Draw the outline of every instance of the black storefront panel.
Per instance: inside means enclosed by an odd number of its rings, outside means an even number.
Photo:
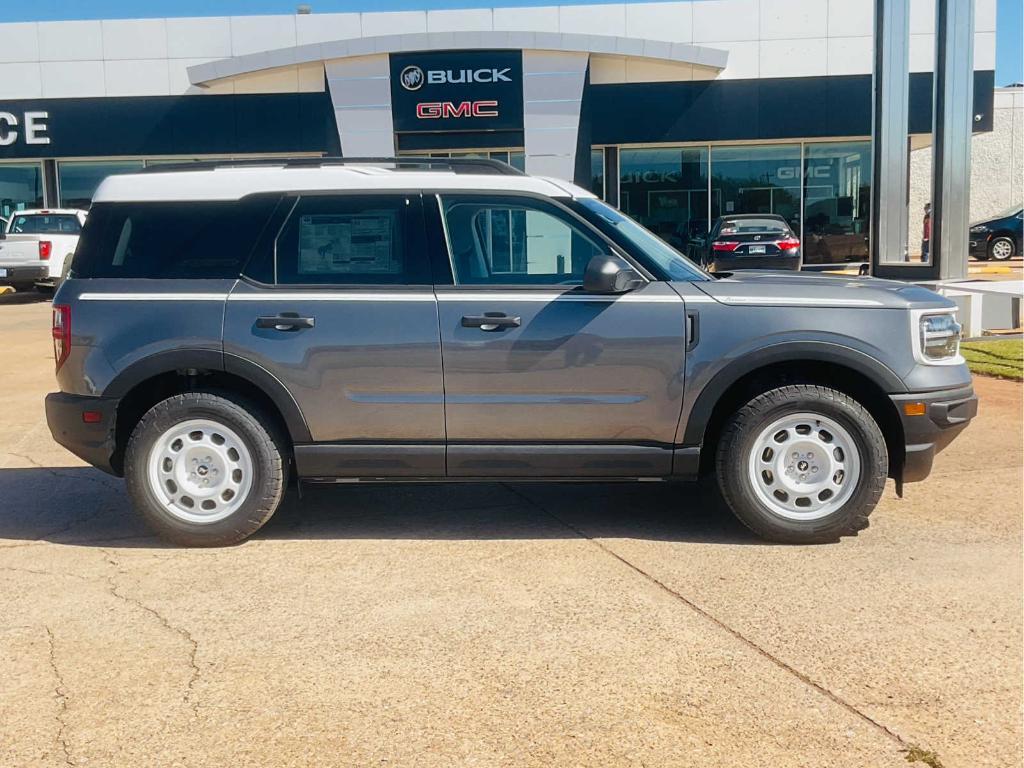
[[[0,102],[0,112],[14,115],[18,125],[0,127],[0,141],[11,140],[11,131],[18,132],[13,141],[0,146],[0,163],[9,159],[51,157],[95,157],[227,154],[290,153],[319,152],[332,155],[341,153],[331,100],[327,93],[280,94],[13,100]],[[44,114],[45,118],[36,117],[33,141],[26,141],[25,113]],[[45,123],[45,131],[38,131],[39,122]]]
[[[742,141],[866,136],[871,134],[872,80],[870,75],[821,77],[591,85],[588,97],[593,144]],[[909,82],[910,133],[929,133],[932,121],[932,73],[912,73]],[[974,78],[974,112],[981,117],[974,124],[974,131],[992,131],[994,72],[977,71]]]

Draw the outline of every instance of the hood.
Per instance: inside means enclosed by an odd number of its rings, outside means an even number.
[[[801,306],[905,309],[910,308],[954,308],[955,303],[926,288],[904,282],[863,277],[850,277],[804,272],[747,271],[733,273],[717,280],[693,283],[697,288],[723,304],[747,306]]]

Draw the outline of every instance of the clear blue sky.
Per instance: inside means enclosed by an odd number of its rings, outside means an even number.
[[[20,2],[8,0],[0,21],[16,21],[219,15],[292,13],[299,2],[290,0],[24,0]],[[996,85],[1024,81],[1024,47],[1021,40],[1024,35],[1024,0],[998,0],[997,31],[997,60]],[[307,0],[316,12],[451,8],[496,5],[537,5],[593,2],[593,0],[467,0]]]

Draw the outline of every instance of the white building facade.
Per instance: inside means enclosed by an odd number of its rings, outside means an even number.
[[[802,233],[806,263],[830,264],[866,260],[870,204],[873,4],[871,0],[686,0],[678,2],[423,11],[0,24],[0,216],[31,205],[87,206],[101,177],[151,164],[201,159],[295,156],[473,155],[499,158],[532,172],[577,180],[681,248],[708,229],[715,216],[735,212],[771,212],[783,215]],[[916,148],[929,143],[935,18],[933,0],[912,0],[909,133]],[[975,0],[974,95],[976,142],[994,127],[995,0]]]

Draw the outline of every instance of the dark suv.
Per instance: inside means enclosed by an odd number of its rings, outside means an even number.
[[[977,412],[970,375],[960,355],[954,304],[925,289],[896,282],[780,273],[752,273],[717,279],[590,193],[565,182],[529,177],[489,161],[403,161],[345,161],[159,170],[109,178],[99,187],[69,276],[55,296],[53,332],[59,392],[47,397],[47,419],[57,441],[102,470],[125,477],[134,505],[158,532],[188,545],[221,545],[246,539],[273,515],[290,480],[337,482],[464,480],[689,480],[715,472],[726,499],[741,520],[763,537],[792,542],[829,541],[864,528],[889,476],[900,486],[928,475],[933,457]]]

